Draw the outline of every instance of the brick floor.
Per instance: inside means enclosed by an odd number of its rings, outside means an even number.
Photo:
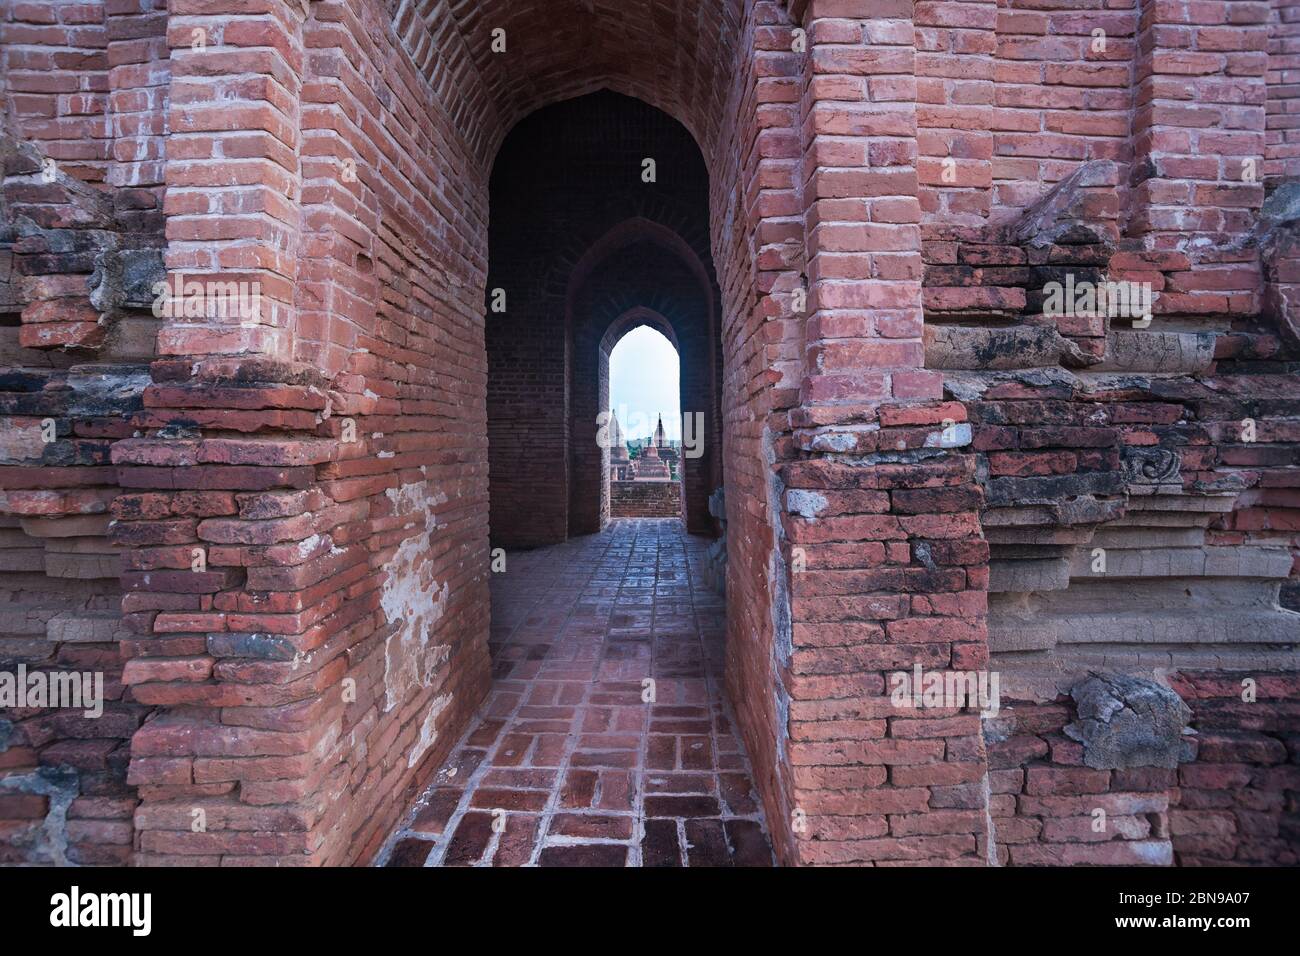
[[[746,759],[721,690],[724,600],[701,583],[698,570],[709,541],[687,535],[676,519],[618,519],[606,531],[552,547],[507,555],[507,571],[493,576],[491,649],[494,663],[494,687],[475,723],[388,842],[381,859],[387,866],[771,866],[772,853]]]

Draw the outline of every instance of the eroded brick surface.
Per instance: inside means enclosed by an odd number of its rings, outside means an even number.
[[[506,571],[493,579],[493,687],[481,714],[410,813],[385,855],[385,865],[600,866],[768,866],[773,858],[745,755],[721,691],[722,601],[699,583],[698,571],[706,542],[684,534],[679,520],[621,518],[601,534],[576,538],[563,545],[509,555]],[[643,702],[647,679],[653,680],[653,702]]]

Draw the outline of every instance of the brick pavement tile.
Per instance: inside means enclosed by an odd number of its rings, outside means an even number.
[[[580,808],[590,807],[594,799],[599,776],[594,770],[570,769],[565,775],[564,782],[560,796],[560,805],[565,807]]]
[[[630,840],[633,834],[635,821],[631,816],[603,814],[567,814],[558,814],[551,820],[548,833],[553,836],[557,835],[593,839]]]
[[[733,857],[737,866],[756,867],[769,867],[773,865],[772,852],[769,840],[758,822],[750,820],[728,820],[723,824],[733,850]]]
[[[734,772],[719,774],[719,781],[722,800],[729,814],[737,816],[747,816],[758,812],[757,798],[748,774]]]
[[[641,843],[642,865],[646,867],[680,867],[682,864],[678,833],[677,821],[661,819],[651,819],[645,821],[644,827],[645,833]]]
[[[483,721],[466,739],[466,743],[471,746],[487,748],[495,742],[500,732],[505,726],[505,720],[492,719]]]
[[[413,830],[440,835],[461,800],[463,789],[444,787],[435,789],[430,793],[427,804],[417,815],[412,825]]]
[[[533,735],[509,733],[502,738],[492,758],[493,766],[518,766],[523,764],[534,741]]]
[[[549,792],[538,790],[517,790],[489,787],[481,787],[474,792],[469,805],[477,809],[522,811],[526,810],[537,811],[544,809],[549,800]]]
[[[487,771],[482,780],[483,785],[493,787],[505,787],[523,789],[552,790],[560,773],[557,769],[537,768],[494,768]]]
[[[703,796],[667,796],[657,795],[645,797],[645,809],[647,817],[715,817],[720,815],[720,807],[716,798]]]
[[[540,817],[534,815],[511,813],[507,818],[497,847],[492,859],[492,866],[497,867],[517,867],[526,865],[531,859],[539,833]]]
[[[625,867],[629,850],[627,846],[615,844],[578,844],[580,845],[550,846],[543,849],[539,857],[538,865],[544,867]]]
[[[432,842],[416,838],[404,838],[395,845],[385,866],[390,867],[422,867],[434,846]]]
[[[677,737],[657,735],[649,738],[647,746],[646,761],[646,767],[655,770],[674,770],[677,766]]]
[[[731,855],[724,832],[722,821],[714,819],[687,819],[685,823],[686,845],[689,867],[716,867],[732,865]]]
[[[699,794],[706,795],[716,793],[717,787],[714,776],[707,774],[679,773],[652,773],[645,776],[645,793],[650,794]]]
[[[531,759],[531,765],[539,767],[558,767],[562,765],[568,742],[566,734],[542,734],[537,736],[537,744]]]
[[[633,773],[610,770],[600,772],[597,796],[593,806],[598,809],[614,811],[628,811],[633,810],[636,798],[635,780]]]
[[[581,751],[573,753],[570,759],[570,766],[593,768],[616,768],[629,769],[637,765],[639,755],[633,751],[605,751],[591,752]]]
[[[437,785],[463,787],[487,756],[487,752],[483,750],[465,748],[455,753],[437,773],[435,779]]]
[[[439,865],[546,866],[669,866],[772,865],[772,855],[742,747],[722,697],[725,602],[693,581],[693,570],[708,542],[685,535],[676,521],[619,519],[601,534],[574,538],[564,544],[511,555],[510,574],[493,576],[491,649],[495,680],[478,720],[436,775],[405,827],[391,836],[387,865],[420,865],[427,859]],[[493,811],[505,811],[504,828],[493,831]],[[654,678],[654,701],[645,702],[646,678]],[[469,809],[456,816],[467,789]]]
[[[682,738],[680,743],[682,768],[686,770],[711,770],[714,765],[712,743],[708,736],[688,736]]]
[[[492,835],[492,817],[489,813],[473,812],[464,814],[457,826],[442,862],[442,866],[469,866],[479,862],[490,842]]]

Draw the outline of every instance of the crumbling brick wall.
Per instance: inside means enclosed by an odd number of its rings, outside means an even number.
[[[1276,674],[1188,670],[1175,675],[1170,684],[1191,709],[1190,725],[1195,729],[1195,760],[1179,765],[1176,785],[1171,781],[1170,833],[1177,865],[1296,865],[1300,860],[1300,763],[1297,759],[1296,721],[1300,718],[1300,686],[1294,673]]]
[[[983,531],[990,545],[990,644],[1008,712],[984,723],[990,742],[990,811],[1000,859],[1015,864],[1203,862],[1208,859],[1284,861],[1294,787],[1282,741],[1260,742],[1259,729],[1286,726],[1297,632],[1289,582],[1297,543],[1290,509],[1294,449],[1288,447],[1296,385],[1278,326],[1259,318],[1260,296],[1218,294],[1209,315],[1196,312],[1212,302],[1207,293],[1184,294],[1197,283],[1192,250],[1148,251],[1121,236],[1103,190],[1115,186],[1116,169],[1105,163],[1082,167],[1001,234],[947,228],[927,247],[927,364],[945,369],[945,390],[965,403],[984,490]],[[1194,714],[1193,729],[1204,726],[1210,744],[1199,755],[1193,740],[1173,765],[1085,763],[1086,749],[1065,728],[1077,715],[1068,688],[1093,672],[1154,675],[1173,688],[1196,689],[1193,677],[1210,658],[1223,670],[1219,683],[1249,679],[1266,688],[1255,703]],[[1059,313],[1046,298],[1053,285],[1097,286],[1112,280],[1149,283],[1155,293],[1149,322],[1133,316]],[[1212,820],[1176,809],[1183,779],[1222,790],[1223,763],[1235,752],[1260,771],[1234,767],[1241,796]],[[1260,286],[1260,245],[1249,239],[1230,257],[1209,253],[1226,289]],[[1276,812],[1268,825],[1249,818],[1251,807],[1268,805]],[[1191,795],[1192,805],[1224,806],[1222,794]],[[1198,838],[1213,834],[1211,857],[1198,852]]]
[[[13,863],[125,863],[131,860],[137,792],[126,780],[130,741],[150,710],[123,687],[122,649],[134,638],[123,610],[121,578],[132,573],[109,536],[121,490],[110,460],[110,447],[135,429],[158,323],[152,312],[153,284],[163,276],[160,233],[139,230],[140,219],[119,215],[110,196],[72,177],[34,146],[0,135],[0,366],[0,656],[0,668],[12,682],[33,674],[90,677],[82,693],[103,693],[98,706],[68,709],[49,699],[3,710],[0,728],[0,860]]]

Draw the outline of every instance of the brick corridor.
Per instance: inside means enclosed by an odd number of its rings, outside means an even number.
[[[771,865],[772,855],[743,750],[733,730],[722,693],[723,599],[702,584],[698,571],[708,540],[688,536],[677,519],[618,519],[605,532],[546,548],[508,555],[506,572],[494,575],[492,593],[493,688],[478,719],[407,816],[381,857],[387,866],[664,866]],[[654,678],[654,703],[642,703],[643,679]]]

